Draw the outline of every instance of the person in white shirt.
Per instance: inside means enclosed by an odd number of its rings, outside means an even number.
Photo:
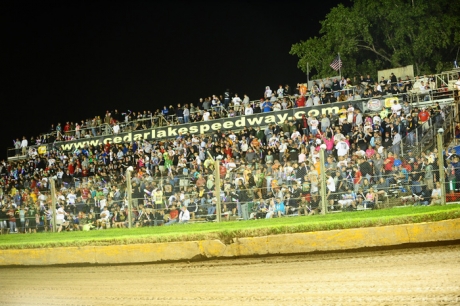
[[[240,106],[240,105],[242,102],[241,98],[237,95],[239,94],[235,94],[234,98],[232,100],[233,105],[236,106]]]
[[[267,98],[270,99],[272,95],[272,91],[269,86],[266,86],[264,95],[266,99]]]
[[[245,104],[245,106],[249,104],[250,100],[249,97],[245,94],[244,93],[244,97],[242,102],[244,106]]]
[[[240,147],[242,152],[246,153],[248,149],[248,143],[244,135],[242,139],[240,142],[241,147]]]
[[[110,211],[109,213],[108,209],[106,205],[102,210],[100,214],[100,219],[99,219],[96,221],[98,229],[106,228],[108,226],[108,222],[110,215]]]
[[[119,127],[118,121],[114,123],[112,129],[113,129],[113,133],[115,134],[119,134],[120,130],[120,125]]]
[[[283,161],[283,157],[285,152],[287,149],[287,145],[285,141],[283,139],[280,145],[279,143],[278,149],[279,151],[279,161],[281,162]]]
[[[72,189],[67,196],[67,198],[68,204],[75,205],[75,201],[77,197]]]
[[[179,224],[182,224],[187,223],[190,219],[190,213],[185,205],[184,204],[181,208],[181,210],[179,216]]]
[[[233,131],[228,137],[234,142],[236,142],[234,141],[238,138],[237,137]]]
[[[210,114],[208,110],[206,110],[203,114],[203,121],[209,121],[210,119]]]
[[[436,182],[436,187],[432,190],[432,194],[431,196],[432,200],[430,204],[430,206],[432,206],[438,204],[442,204],[442,194],[440,182]]]
[[[248,104],[247,106],[246,104],[245,111],[245,115],[251,115],[253,114],[253,110],[251,106]]]
[[[314,117],[313,116],[309,123],[310,127],[310,130],[314,137],[315,136],[316,136],[318,132],[318,129],[319,121]]]
[[[354,112],[355,109],[354,108],[351,103],[350,105],[349,103],[349,106],[347,110],[347,118],[348,122],[352,123],[353,122]]]
[[[301,135],[299,131],[295,130],[294,131],[291,135],[291,139],[294,140],[298,139],[296,138],[298,137],[302,136]]]
[[[399,101],[395,100],[393,106],[391,108],[393,114],[399,117],[401,115],[401,111],[402,107],[398,102]]]
[[[28,142],[25,136],[23,136],[23,139],[21,143],[22,155],[26,155],[27,152]]]
[[[273,111],[280,111],[282,109],[281,104],[277,101],[275,101],[273,107]]]
[[[327,178],[326,184],[328,192],[327,194],[327,198],[329,201],[329,205],[332,206],[333,206],[334,202],[334,194],[336,191],[336,187],[334,178],[330,175],[328,175],[328,180]]]
[[[313,105],[315,106],[320,105],[320,99],[318,95],[316,94],[314,94],[312,101],[313,99]]]
[[[65,222],[65,216],[66,214],[64,210],[63,206],[62,206],[57,209],[56,218],[56,226],[58,226],[58,232],[61,232],[63,227],[67,226],[68,224],[68,222]]]
[[[336,144],[337,155],[340,157],[341,156],[345,156],[347,155],[349,150],[349,146],[345,141],[341,140]]]
[[[284,91],[284,87],[283,89],[282,85],[279,85],[279,87],[277,91],[278,98],[283,98]]]

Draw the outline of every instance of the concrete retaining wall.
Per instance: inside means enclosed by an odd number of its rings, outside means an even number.
[[[390,246],[413,243],[460,240],[460,219],[435,222],[379,227],[290,234],[237,239],[232,243],[227,245],[218,240],[164,243],[127,245],[72,247],[12,250],[0,250],[0,266],[13,266],[83,264],[104,264],[143,263],[167,261],[176,261],[209,258],[225,258],[243,256],[290,254],[307,253],[317,251],[330,251],[356,249],[369,247]]]

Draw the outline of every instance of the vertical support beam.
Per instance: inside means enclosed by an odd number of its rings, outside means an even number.
[[[327,212],[326,185],[325,161],[325,157],[324,148],[320,148],[320,168],[321,172],[320,176],[321,184],[321,194],[320,192],[321,200],[321,206],[322,204],[321,214],[325,215]]]
[[[215,170],[214,168],[215,183],[216,203],[216,220],[217,222],[221,222],[221,192],[220,173],[219,169],[220,167],[220,163],[218,159],[216,159],[214,164]]]
[[[51,195],[51,200],[53,215],[53,225],[52,223],[53,228],[53,232],[57,232],[56,220],[57,218],[56,195],[55,186],[55,182],[53,178],[51,177],[49,178]]]
[[[443,155],[443,133],[439,132],[437,134],[437,143],[439,170],[439,181],[441,185],[441,205],[445,205],[446,203],[446,198],[445,177],[445,173]]]
[[[127,192],[128,212],[128,228],[132,228],[132,193],[131,174],[131,169],[128,168],[126,171],[126,188]]]

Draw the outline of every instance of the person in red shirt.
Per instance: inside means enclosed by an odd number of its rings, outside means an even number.
[[[306,97],[304,95],[300,95],[301,96],[297,99],[296,103],[298,108],[299,107],[304,107],[306,102]]]
[[[384,161],[384,169],[386,174],[389,174],[392,170],[392,168],[394,164],[395,158],[394,158],[392,153],[390,152],[389,151],[388,156]]]
[[[111,148],[111,144],[110,144],[109,140],[107,140],[105,145],[104,148],[105,152],[108,153],[109,153]]]
[[[422,109],[421,113],[420,111],[418,115],[419,121],[421,123],[423,123],[429,120],[430,115],[429,112],[427,112],[425,108],[422,108]]]
[[[16,233],[16,224],[15,211],[13,205],[10,204],[8,208],[7,213],[6,213],[8,217],[10,231],[8,232],[12,233]]]
[[[358,166],[354,166],[353,169],[355,172],[355,174],[353,180],[354,188],[355,192],[357,192],[362,181],[362,174]]]
[[[71,127],[69,122],[67,121],[65,125],[64,126],[63,130],[66,136],[69,136],[70,134]]]
[[[169,211],[169,221],[164,225],[166,226],[174,224],[178,222],[179,212],[174,204]]]
[[[224,154],[227,156],[231,158],[232,156],[233,158],[232,152],[232,148],[227,144],[225,145]]]

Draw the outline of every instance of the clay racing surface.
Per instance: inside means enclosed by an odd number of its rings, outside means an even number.
[[[257,258],[200,262],[112,266],[8,268],[0,269],[0,305],[232,305],[460,305],[460,245],[440,246],[367,252],[333,253],[297,256]]]

